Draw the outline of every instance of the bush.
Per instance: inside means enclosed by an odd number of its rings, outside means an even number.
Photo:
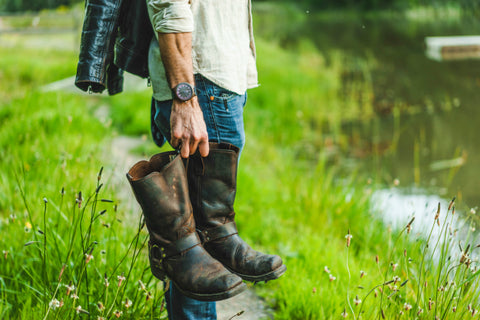
[[[80,2],[77,0],[0,0],[0,12],[10,12],[33,11],[39,11],[45,9],[49,9],[56,8],[63,5],[64,6],[71,5]]]

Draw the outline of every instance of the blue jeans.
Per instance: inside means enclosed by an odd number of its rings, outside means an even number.
[[[241,151],[245,143],[245,136],[243,120],[243,108],[246,102],[246,94],[240,95],[233,93],[218,86],[200,75],[195,75],[195,80],[196,92],[200,106],[203,112],[204,119],[206,124],[209,141],[229,143],[239,147]],[[167,309],[170,320],[213,320],[217,319],[215,302],[205,302],[192,299],[185,296],[172,283],[165,295]],[[170,130],[170,117],[172,102],[171,100],[163,101],[157,101],[152,98],[152,106],[155,110],[154,123],[162,135],[169,141],[171,137]]]
[[[233,144],[242,150],[245,143],[245,137],[243,117],[243,108],[245,105],[247,97],[246,93],[241,95],[231,92],[220,87],[202,76],[197,74],[195,77],[196,92],[199,104],[202,109],[210,142],[223,142]],[[162,135],[169,141],[171,137],[170,132],[170,117],[172,101],[157,101],[152,98],[152,106],[155,113],[154,118],[154,123]]]

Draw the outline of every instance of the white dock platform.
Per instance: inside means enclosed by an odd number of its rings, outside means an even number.
[[[426,55],[431,59],[439,61],[448,60],[478,59],[480,59],[480,36],[451,36],[447,37],[425,37],[426,51]]]

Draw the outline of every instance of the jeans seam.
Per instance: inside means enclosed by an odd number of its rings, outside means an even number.
[[[208,107],[210,110],[209,115],[210,113],[211,120],[216,137],[217,140],[216,141],[220,142],[220,139],[218,126],[216,122],[214,111],[214,109],[212,105],[212,101],[211,101],[209,96],[209,92],[207,92],[207,87],[206,85],[203,77],[200,77],[200,82],[201,80],[203,88],[205,92],[205,93],[208,103]],[[211,137],[209,137],[209,140],[211,140]]]

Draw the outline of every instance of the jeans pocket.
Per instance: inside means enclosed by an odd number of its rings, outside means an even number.
[[[210,100],[226,100],[227,102],[239,96],[238,94],[229,90],[223,88],[217,85],[211,81],[203,77],[199,77],[198,80],[202,82],[201,83],[202,89],[206,91],[204,91],[208,96]]]
[[[211,106],[212,108],[217,110],[217,112],[223,112],[230,113],[231,106],[235,109],[238,104],[238,100],[244,96],[223,88],[222,88],[206,78],[200,75],[196,75],[197,94],[199,97],[204,96],[207,101]],[[243,103],[244,105],[244,99],[242,99]]]
[[[237,94],[224,89],[220,89],[220,90],[217,89],[214,95],[210,98],[212,102],[213,102],[220,105],[224,108],[224,110],[228,112],[229,111],[229,107],[231,103],[241,95]]]
[[[228,91],[224,92],[223,92],[216,97],[214,98],[220,99],[227,102],[239,96],[238,94]]]

